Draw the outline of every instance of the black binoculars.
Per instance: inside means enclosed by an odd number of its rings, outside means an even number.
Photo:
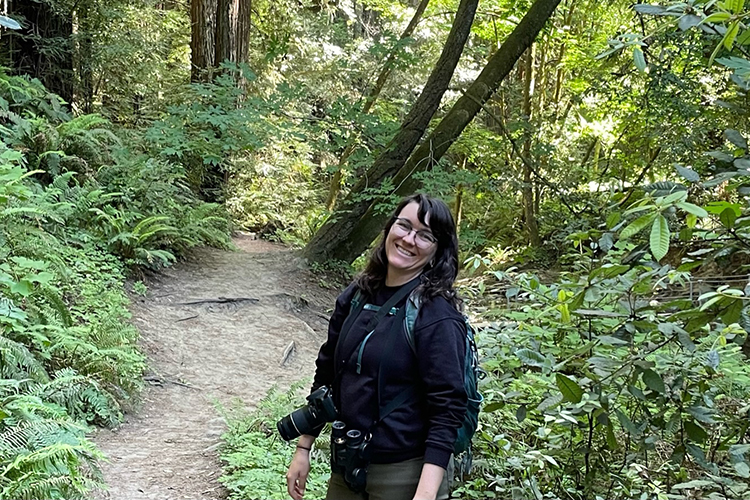
[[[367,472],[369,461],[369,452],[368,447],[369,439],[364,436],[361,431],[355,429],[347,430],[344,421],[334,421],[332,425],[331,440],[331,455],[332,471],[341,474],[350,490],[356,493],[364,492],[366,486]]]

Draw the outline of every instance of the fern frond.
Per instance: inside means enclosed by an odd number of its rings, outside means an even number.
[[[29,350],[26,346],[8,338],[4,335],[0,335],[0,375],[3,378],[20,379],[30,379],[37,382],[45,382],[49,381],[49,377],[43,366]]]

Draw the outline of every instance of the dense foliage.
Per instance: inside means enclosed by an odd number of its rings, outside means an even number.
[[[0,259],[0,498],[80,498],[99,481],[97,462],[101,455],[86,437],[91,425],[115,426],[121,420],[123,406],[132,407],[140,387],[144,361],[136,346],[137,330],[129,324],[124,281],[130,269],[162,267],[193,246],[201,244],[229,245],[226,218],[218,206],[199,203],[187,186],[183,168],[123,146],[124,141],[106,119],[92,114],[72,118],[58,97],[49,93],[38,81],[0,74]]]
[[[564,0],[491,99],[446,154],[417,175],[422,189],[448,200],[458,220],[465,277],[461,285],[475,323],[480,324],[486,402],[475,446],[475,468],[458,483],[457,495],[468,498],[750,498],[750,398],[748,281],[749,217],[750,11],[742,0],[661,1],[648,5],[622,1]],[[371,204],[375,213],[390,211],[399,186],[390,180],[355,191],[375,158],[386,150],[424,85],[449,33],[457,0],[431,0],[419,15],[417,0],[253,0],[246,60],[218,61],[191,84],[190,13],[185,3],[166,1],[41,0],[9,3],[21,27],[0,37],[0,57],[13,71],[0,72],[0,366],[3,382],[0,392],[0,497],[79,497],[96,482],[97,452],[86,438],[87,424],[113,425],[137,392],[144,361],[135,348],[136,332],[127,322],[125,278],[170,264],[196,244],[228,246],[226,209],[237,226],[301,248],[327,220],[339,219],[336,202],[344,196]],[[273,420],[301,402],[295,393],[273,393],[250,415],[228,411],[225,484],[236,499],[283,496],[283,470],[290,450],[274,436]],[[454,76],[432,123],[434,128],[475,79],[534,2],[525,0],[483,0]],[[317,468],[309,494],[322,491],[326,467]],[[68,100],[66,104],[37,80],[17,76],[31,72]],[[416,29],[402,37],[411,19]]]

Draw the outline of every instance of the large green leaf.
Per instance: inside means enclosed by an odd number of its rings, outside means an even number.
[[[730,27],[725,34],[722,42],[724,46],[727,50],[731,50],[740,28],[740,21],[735,21]]]
[[[644,384],[652,390],[662,394],[665,393],[665,385],[663,380],[661,376],[656,372],[650,369],[648,369],[643,371],[642,377]]]
[[[637,12],[652,15],[662,15],[667,13],[667,8],[657,5],[641,4],[637,4],[632,7]]]
[[[670,237],[669,225],[666,219],[663,215],[659,215],[655,220],[652,227],[650,238],[650,250],[655,260],[659,261],[666,255],[669,249]]]
[[[578,403],[582,400],[583,390],[577,383],[570,378],[562,374],[558,373],[556,375],[556,383],[562,394],[564,399],[569,402]]]
[[[626,227],[623,230],[620,235],[620,239],[626,239],[636,234],[649,225],[650,225],[659,214],[658,215],[656,212],[644,215],[635,220]]]
[[[741,133],[736,130],[732,129],[727,129],[724,133],[725,138],[734,145],[739,148],[744,149],[748,149],[748,144],[746,139]]]
[[[675,205],[678,207],[692,215],[699,217],[708,217],[708,212],[704,209],[698,206],[691,203],[685,202],[680,202]]]
[[[619,410],[615,408],[615,413],[620,423],[625,431],[634,436],[639,434],[639,430],[626,414]]]
[[[732,207],[728,207],[720,213],[719,218],[722,224],[728,229],[732,229],[737,218],[736,211]]]
[[[700,182],[700,176],[693,170],[689,168],[684,167],[680,165],[675,165],[675,168],[678,174],[690,182]]]
[[[704,443],[708,436],[708,433],[698,424],[692,421],[685,421],[684,424],[684,428],[689,438],[693,441],[699,443]]]
[[[647,65],[645,59],[644,54],[642,50],[639,46],[634,46],[633,51],[633,57],[635,65],[640,72],[646,73]]]
[[[521,361],[523,363],[530,366],[541,367],[545,365],[546,358],[541,353],[525,348],[516,351],[516,355]]]

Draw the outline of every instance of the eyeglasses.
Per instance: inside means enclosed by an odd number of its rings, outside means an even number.
[[[422,249],[428,248],[437,242],[437,240],[431,232],[424,230],[415,230],[412,224],[408,219],[402,218],[396,218],[394,223],[392,229],[398,236],[403,237],[409,235],[413,230],[415,233],[415,244]]]

